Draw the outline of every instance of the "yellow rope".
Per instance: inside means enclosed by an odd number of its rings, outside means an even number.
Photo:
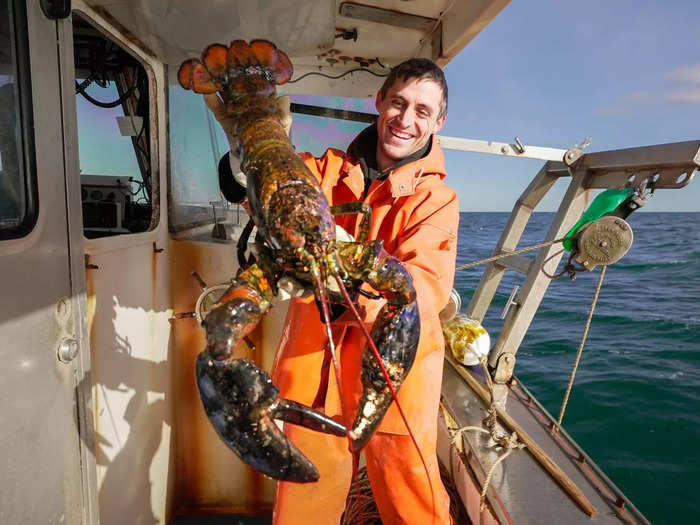
[[[574,381],[580,361],[591,323],[607,267],[608,266],[602,265],[595,293],[588,313],[588,317],[586,323],[580,342],[568,385],[564,397],[556,425],[556,430],[560,429],[564,414],[567,406]]]

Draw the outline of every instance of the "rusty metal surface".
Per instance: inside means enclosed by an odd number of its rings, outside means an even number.
[[[174,374],[175,416],[176,451],[175,464],[176,469],[175,490],[176,514],[190,515],[266,513],[271,509],[274,485],[272,481],[245,465],[217,436],[203,409],[194,379],[195,356],[205,347],[204,332],[194,318],[171,321],[173,330],[173,355],[177,356]],[[191,240],[170,240],[172,305],[174,312],[192,311],[202,290],[190,273],[194,270],[210,285],[228,280],[236,271],[235,251],[230,243],[219,243]],[[257,349],[248,356],[269,368],[272,359],[262,355],[266,346],[261,329],[257,329],[251,336]]]

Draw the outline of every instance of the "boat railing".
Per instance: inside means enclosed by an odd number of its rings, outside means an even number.
[[[563,238],[585,211],[593,189],[614,188],[633,188],[646,191],[661,189],[680,189],[692,181],[700,167],[700,140],[674,143],[583,154],[580,149],[561,150],[561,160],[548,160],[517,200],[492,255],[500,255],[515,251],[534,210],[558,179],[565,177],[570,178],[569,185],[554,216],[543,243]],[[497,340],[489,355],[489,365],[495,370],[494,377],[502,384],[510,380],[515,363],[515,355],[545,294],[563,254],[561,247],[554,243],[541,248],[534,257],[514,255],[489,263],[484,270],[479,284],[468,305],[467,314],[475,320],[482,321],[494,297],[506,270],[513,270],[526,276],[519,292],[508,301],[511,305]]]

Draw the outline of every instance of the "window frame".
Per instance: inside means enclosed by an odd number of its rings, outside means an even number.
[[[20,139],[18,160],[22,163],[21,168],[25,187],[26,211],[21,221],[15,228],[0,230],[0,241],[21,238],[32,232],[37,223],[39,212],[39,202],[34,133],[34,125],[31,82],[28,24],[26,3],[15,0],[7,0],[11,27],[10,36],[10,44],[14,51],[16,60],[16,83],[19,96],[17,101],[18,121],[20,128]]]
[[[71,32],[74,31],[72,18],[76,15],[98,32],[106,39],[110,40],[137,61],[146,73],[149,105],[148,110],[149,141],[151,160],[151,192],[150,196],[151,200],[150,221],[146,230],[130,232],[121,232],[114,235],[100,236],[92,238],[86,236],[83,221],[82,208],[80,212],[81,232],[83,240],[88,244],[105,242],[139,242],[140,236],[150,235],[157,230],[161,222],[161,189],[160,140],[159,131],[161,124],[159,119],[158,98],[159,83],[153,57],[148,55],[142,48],[127,39],[119,32],[119,28],[88,10],[75,6],[71,12]],[[76,146],[77,144],[77,129],[79,125],[77,117],[77,107],[73,106],[76,111]],[[80,161],[78,152],[76,159],[79,170]],[[126,241],[119,241],[115,239],[131,239]]]

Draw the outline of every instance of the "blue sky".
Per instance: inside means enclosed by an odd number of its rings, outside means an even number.
[[[543,0],[514,0],[445,68],[451,95],[448,118],[442,134],[509,142],[517,135],[524,144],[568,148],[591,136],[593,141],[586,152],[696,139],[700,139],[700,44],[692,26],[700,17],[700,0],[651,1],[647,0],[590,0],[586,2]],[[485,155],[447,152],[448,181],[458,192],[462,211],[510,211],[514,201],[542,165],[540,161],[494,157]],[[700,180],[696,179],[686,189],[658,191],[644,209],[648,211],[700,211]],[[540,206],[542,210],[554,210],[565,188],[562,180]]]

